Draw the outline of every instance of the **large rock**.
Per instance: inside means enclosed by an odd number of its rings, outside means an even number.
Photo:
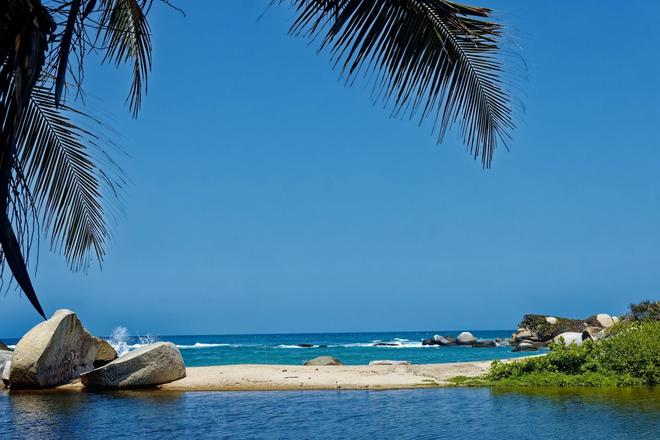
[[[186,373],[184,364],[180,352],[176,346],[169,342],[160,342],[150,344],[132,351],[113,361],[99,368],[81,375],[82,382],[85,386],[95,388],[133,388],[154,386],[174,381],[185,377]]]
[[[69,310],[63,309],[55,312],[51,318],[37,325],[24,335],[15,348],[9,378],[12,388],[34,388],[54,386],[65,383],[77,378],[81,374],[92,370],[98,355],[100,351],[104,357],[108,357],[108,351],[100,339],[94,337],[84,328],[75,313]]]
[[[560,344],[563,342],[564,345],[569,345],[573,344],[581,346],[585,340],[592,339],[591,335],[586,331],[582,332],[566,332],[559,335],[554,338],[554,342]]]
[[[477,342],[477,340],[475,336],[474,336],[469,332],[461,332],[456,338],[456,343],[460,345],[472,345]]]
[[[596,320],[600,325],[601,327],[606,328],[612,327],[615,323],[611,316],[607,314],[600,314],[596,315]]]
[[[339,365],[343,365],[341,361],[331,356],[321,356],[312,359],[305,362],[304,365],[315,366],[324,366]]]

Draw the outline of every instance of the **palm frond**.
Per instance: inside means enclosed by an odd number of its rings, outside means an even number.
[[[475,159],[480,158],[484,168],[490,167],[498,143],[506,144],[514,127],[510,96],[503,85],[503,65],[500,56],[501,25],[485,19],[491,15],[490,9],[471,7],[444,0],[278,0],[293,5],[297,15],[290,29],[292,34],[321,40],[319,50],[329,49],[335,66],[340,67],[342,78],[350,85],[360,72],[373,77],[375,96],[391,107],[394,115],[403,112],[422,121],[430,117],[438,128],[438,142],[442,141],[449,128],[457,122],[462,139]]]
[[[106,48],[104,61],[112,61],[117,66],[130,62],[133,66],[133,77],[128,99],[129,107],[134,117],[138,114],[141,104],[142,95],[147,93],[147,81],[152,62],[152,47],[150,29],[147,21],[146,14],[151,5],[151,0],[102,0],[103,4],[100,31],[103,35],[103,44]]]
[[[116,165],[105,157],[94,156],[95,134],[80,127],[79,123],[71,118],[85,116],[66,106],[56,107],[53,94],[41,87],[34,87],[31,98],[17,129],[17,150],[18,162],[26,180],[35,204],[43,219],[43,227],[49,232],[51,248],[62,251],[72,269],[86,269],[93,258],[103,261],[110,233],[107,222],[112,200],[107,196],[116,194],[116,189],[122,185],[121,173]]]

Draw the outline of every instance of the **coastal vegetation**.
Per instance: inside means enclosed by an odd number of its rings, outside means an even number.
[[[657,314],[660,301],[646,301],[639,304],[631,305],[629,314],[618,323],[606,330],[602,338],[593,340],[587,339],[581,345],[573,344],[567,345],[561,342],[551,342],[549,346],[550,350],[547,355],[537,356],[514,362],[494,361],[488,373],[478,378],[457,377],[452,380],[455,384],[477,386],[648,386],[660,384],[660,322]]]

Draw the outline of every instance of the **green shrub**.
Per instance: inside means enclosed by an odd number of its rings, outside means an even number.
[[[660,384],[660,321],[639,323],[634,322],[623,325],[617,334],[596,344],[593,355],[594,361],[606,369],[615,373],[626,374],[642,379],[649,385]]]
[[[615,333],[610,338],[596,342],[586,341],[582,346],[557,344],[550,344],[551,351],[545,356],[534,357],[516,362],[493,362],[487,375],[472,381],[465,379],[456,383],[471,385],[559,386],[624,386],[660,384],[660,322],[628,323],[617,325]]]
[[[629,316],[631,320],[644,322],[651,321],[660,321],[660,301],[653,301],[647,300],[639,303],[630,305],[630,312]]]

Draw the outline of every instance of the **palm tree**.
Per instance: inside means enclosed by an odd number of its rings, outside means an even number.
[[[154,0],[4,0],[0,5],[0,237],[2,274],[6,264],[15,280],[39,314],[45,317],[27,269],[32,241],[41,229],[49,238],[51,249],[62,252],[73,270],[87,269],[92,261],[103,262],[110,233],[108,224],[116,194],[123,182],[121,172],[105,152],[108,142],[99,133],[98,122],[66,104],[66,100],[81,105],[83,70],[89,56],[118,65],[129,64],[133,72],[127,104],[134,117],[138,115],[151,67],[152,48],[147,17]],[[360,73],[372,79],[375,99],[381,100],[396,113],[420,120],[433,119],[440,143],[450,127],[456,126],[471,155],[486,167],[490,167],[497,144],[506,144],[513,125],[510,96],[503,85],[503,70],[500,53],[502,26],[490,20],[491,10],[442,0],[272,0],[278,4],[291,6],[296,14],[289,33],[320,41],[319,51],[326,48],[345,82],[351,85]],[[170,7],[169,0],[159,0]]]

